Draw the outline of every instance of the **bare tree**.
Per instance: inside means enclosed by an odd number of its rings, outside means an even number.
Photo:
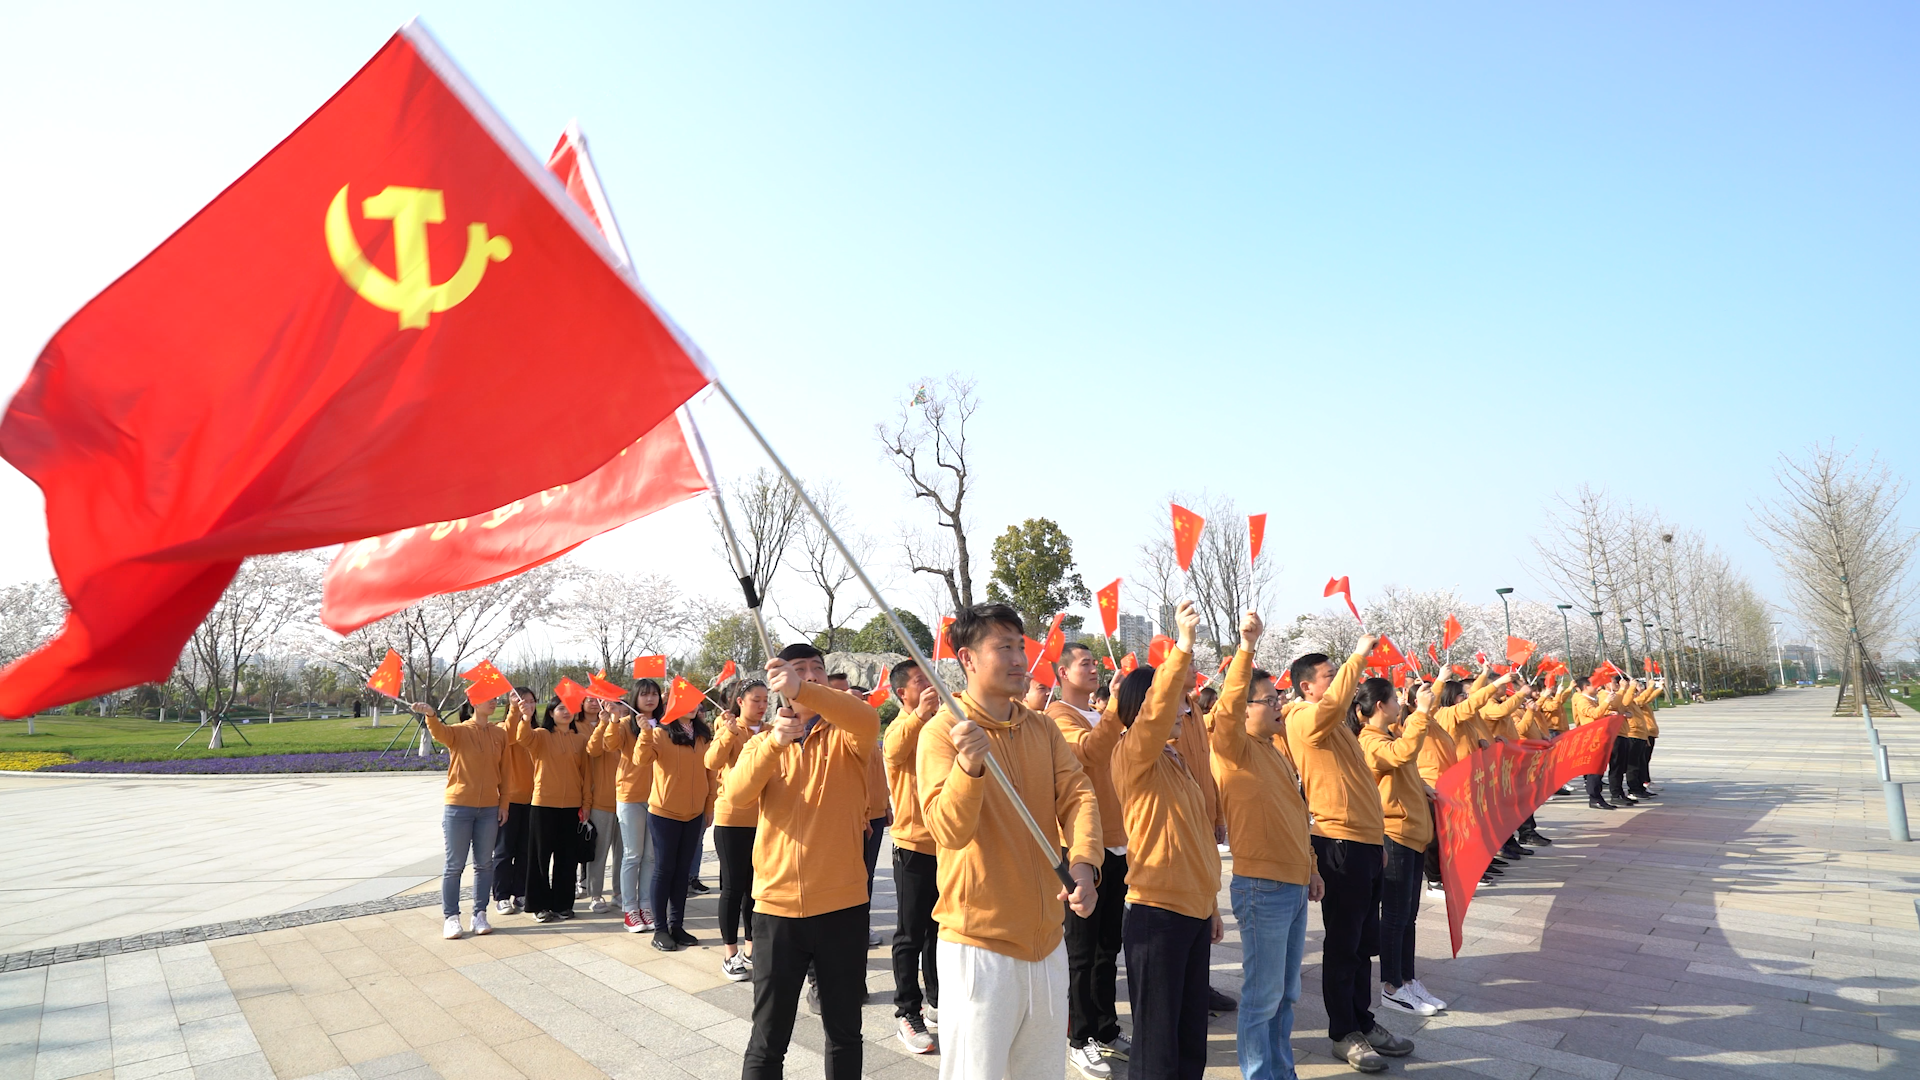
[[[811,630],[783,613],[781,617],[797,632],[807,639],[825,639],[829,653],[843,646],[843,639],[853,635],[852,621],[874,606],[863,589],[854,588],[850,597],[848,588],[858,577],[841,556],[824,527],[809,515],[800,528],[800,560],[794,568],[822,595],[823,605],[818,623]],[[850,516],[835,484],[829,483],[809,494],[824,519],[848,546],[856,559],[866,562],[872,548],[868,539],[853,528]]]
[[[636,656],[664,652],[670,640],[690,629],[690,614],[678,588],[670,578],[661,575],[614,571],[575,569],[567,572],[567,598],[554,617],[554,623],[591,648],[603,671],[618,672]]]
[[[1170,499],[1200,514],[1207,521],[1198,539],[1188,575],[1194,598],[1202,613],[1202,628],[1215,644],[1223,646],[1234,638],[1242,615],[1254,604],[1255,597],[1271,579],[1272,563],[1254,565],[1250,557],[1250,539],[1246,521],[1231,498],[1202,495],[1196,498],[1183,498],[1177,494]]]
[[[910,572],[935,575],[945,581],[955,611],[973,605],[974,597],[965,504],[971,481],[966,427],[979,406],[972,382],[951,374],[942,384],[924,380],[901,402],[895,423],[876,425],[876,432],[890,459],[908,483],[916,499],[928,499],[935,510],[935,524],[947,535],[930,543],[911,534],[904,540]]]
[[[1906,572],[1920,535],[1901,526],[1897,512],[1906,488],[1875,455],[1861,464],[1829,443],[1812,447],[1801,461],[1782,456],[1774,473],[1782,491],[1772,501],[1754,508],[1753,536],[1773,554],[1782,574],[1790,604],[1808,625],[1829,641],[1852,643],[1871,657],[1897,645],[1912,611],[1915,593]]]
[[[1146,609],[1148,620],[1163,633],[1171,631],[1172,614],[1178,602],[1187,592],[1185,573],[1179,568],[1174,547],[1164,530],[1155,532],[1155,538],[1140,545],[1137,572],[1127,581],[1128,589],[1134,601]]]
[[[0,664],[8,663],[31,652],[50,639],[60,627],[66,612],[65,598],[56,579],[24,582],[0,588]]]
[[[196,708],[205,709],[214,723],[209,746],[218,749],[222,744],[221,726],[240,691],[249,666],[270,648],[291,622],[310,618],[317,612],[323,566],[311,552],[294,552],[247,559],[200,626],[191,635],[177,665],[173,678]]]
[[[757,593],[763,598],[767,596],[773,576],[780,567],[792,542],[801,530],[805,510],[797,492],[780,475],[761,467],[752,476],[733,483],[731,495],[742,558]],[[714,522],[716,535],[720,534],[721,526],[716,516]]]

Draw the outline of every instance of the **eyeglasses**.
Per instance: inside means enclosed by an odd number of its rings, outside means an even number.
[[[1278,695],[1272,695],[1268,697],[1249,699],[1249,705],[1259,705],[1277,709],[1281,703]]]

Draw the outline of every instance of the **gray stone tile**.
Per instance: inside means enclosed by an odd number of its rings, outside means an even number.
[[[277,1080],[270,1064],[263,1053],[253,1052],[218,1060],[208,1064],[195,1063],[193,1069],[194,1080]]]
[[[111,1068],[113,1063],[111,1043],[103,1038],[95,1041],[62,1044],[51,1047],[43,1043],[33,1060],[32,1080],[61,1080]]]
[[[114,1080],[155,1080],[175,1074],[191,1075],[191,1063],[185,1051],[179,1053],[150,1058],[136,1062],[116,1063],[114,1069]]]
[[[242,1014],[235,1013],[183,1023],[181,1029],[193,1067],[198,1071],[227,1060],[258,1055],[264,1063],[257,1040]]]
[[[360,1063],[352,1068],[362,1080],[379,1080],[428,1066],[427,1062],[417,1053],[410,1050]]]

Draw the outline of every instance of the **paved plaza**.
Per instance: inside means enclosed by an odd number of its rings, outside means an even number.
[[[1665,798],[1611,814],[1556,798],[1537,817],[1556,841],[1475,898],[1460,957],[1448,958],[1443,912],[1421,913],[1419,977],[1453,1007],[1433,1019],[1380,1013],[1418,1048],[1391,1071],[1504,1080],[1920,1076],[1920,848],[1889,842],[1881,788],[1861,721],[1831,717],[1830,691],[1793,691],[1665,713],[1653,772]],[[0,1078],[366,1078],[734,1080],[749,1033],[750,988],[721,978],[712,898],[695,898],[688,927],[709,946],[665,955],[606,915],[550,926],[510,916],[492,937],[441,941],[438,904],[133,951],[79,949],[87,958],[0,971]],[[0,952],[12,953],[298,911],[339,911],[438,888],[438,778],[367,776],[218,780],[22,777],[0,781],[11,857],[0,918]],[[932,1077],[939,1059],[907,1055],[892,1037],[890,967],[884,949],[870,953],[865,1073],[909,1080]],[[1329,1054],[1319,999],[1316,913],[1294,1042],[1304,1077],[1349,1075]],[[1920,782],[1920,721],[1907,714],[1880,723],[1898,778]],[[788,1074],[821,1077],[821,1028],[803,1009]],[[1209,1075],[1236,1077],[1232,1013],[1213,1020]],[[1214,950],[1214,985],[1237,992],[1238,942],[1229,917],[1227,942]],[[892,929],[892,893],[884,869],[876,882],[875,927]]]

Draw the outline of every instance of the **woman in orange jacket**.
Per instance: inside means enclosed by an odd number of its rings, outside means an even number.
[[[716,791],[713,772],[705,764],[713,733],[697,714],[647,728],[633,751],[635,765],[652,768],[652,784],[648,802],[648,826],[655,855],[652,900],[656,926],[652,946],[668,953],[698,943],[698,939],[684,929],[686,897],[700,849],[700,837],[714,806]]]
[[[738,983],[751,977],[753,854],[759,818],[757,802],[737,804],[725,793],[725,782],[748,741],[765,730],[770,692],[759,679],[739,683],[732,696],[732,706],[724,715],[706,754],[706,763],[721,788],[713,810],[713,840],[720,862],[719,927],[726,954],[721,964],[723,976]],[[743,955],[739,942],[742,928],[748,949]]]
[[[516,701],[510,719],[512,742],[527,749],[533,763],[534,779],[530,828],[527,908],[539,922],[550,922],[574,918],[577,828],[587,818],[591,795],[587,748],[590,731],[558,696],[548,704],[538,721],[529,720],[530,707]]]

